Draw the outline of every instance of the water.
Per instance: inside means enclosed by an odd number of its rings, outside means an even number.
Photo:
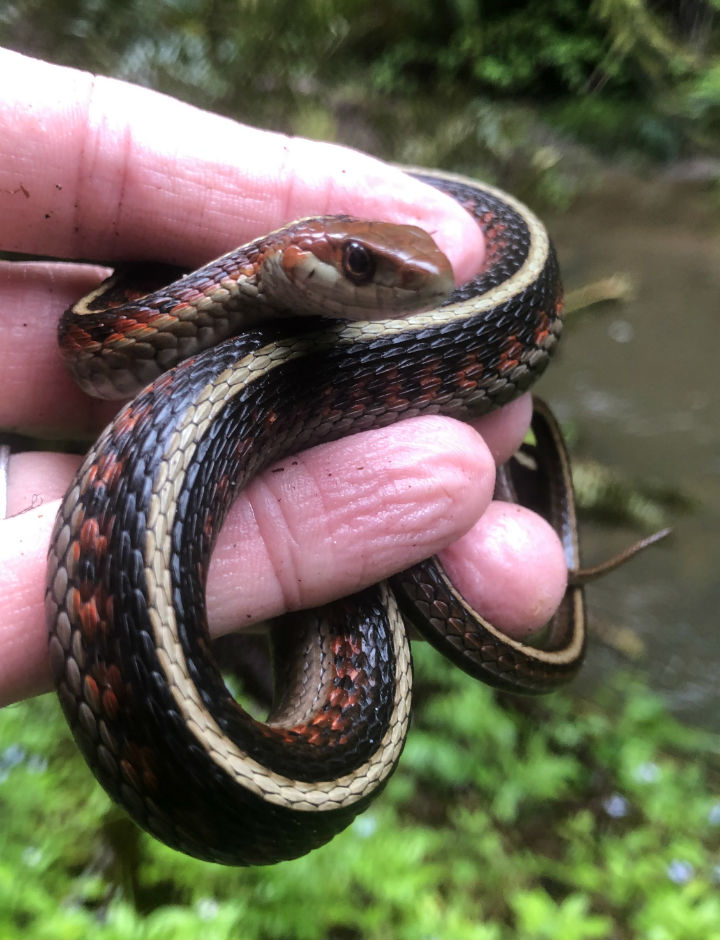
[[[677,715],[720,731],[720,685],[716,680],[720,659],[720,591],[718,534],[720,530],[720,329],[720,192],[709,187],[679,184],[661,176],[643,181],[616,176],[599,192],[582,199],[568,214],[549,220],[568,290],[620,271],[629,273],[636,285],[636,299],[580,315],[569,330],[558,361],[542,381],[539,391],[553,403],[561,420],[571,420],[580,432],[578,451],[624,471],[630,478],[651,479],[678,487],[698,505],[694,512],[669,517],[676,533],[669,544],[656,548],[587,591],[591,615],[601,623],[630,628],[646,647],[641,660],[653,688],[661,692]],[[635,538],[634,534],[591,531],[586,534],[586,562]],[[596,641],[589,652],[588,674],[596,680],[623,660]]]

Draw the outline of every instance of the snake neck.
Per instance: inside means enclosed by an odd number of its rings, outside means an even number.
[[[165,264],[145,263],[122,266],[79,303],[65,311],[58,325],[58,341],[61,353],[73,378],[88,395],[110,399],[124,399],[136,394],[165,371],[226,339],[251,329],[277,315],[263,288],[261,272],[284,240],[304,223],[299,222],[224,254],[188,276],[183,269]]]

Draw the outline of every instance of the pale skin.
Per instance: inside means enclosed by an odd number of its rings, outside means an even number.
[[[0,50],[0,249],[63,258],[151,258],[194,266],[297,217],[335,213],[416,224],[431,233],[452,263],[458,283],[468,278],[482,261],[482,237],[470,219],[450,200],[369,157],[339,147],[258,131],[139,88]],[[530,421],[528,396],[471,425],[440,417],[415,418],[387,429],[359,434],[285,459],[257,478],[237,501],[219,539],[207,587],[211,630],[216,636],[287,610],[315,605],[356,590],[437,552],[464,596],[511,636],[522,637],[548,620],[564,592],[566,573],[561,547],[550,527],[529,511],[492,501],[495,466],[515,451]],[[90,264],[0,262],[0,429],[37,435],[91,440],[118,409],[118,404],[89,399],[73,384],[57,355],[55,326],[62,311],[96,284],[104,271]],[[47,452],[13,454],[9,464],[7,518],[0,522],[0,706],[50,689],[43,601],[46,551],[59,500],[69,483],[80,458]]]

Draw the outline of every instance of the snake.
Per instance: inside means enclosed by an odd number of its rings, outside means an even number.
[[[412,170],[413,176],[453,197],[473,218],[485,236],[486,256],[479,274],[455,288],[449,263],[422,229],[336,216],[300,220],[235,250],[191,273],[142,266],[131,289],[114,277],[62,315],[58,331],[61,352],[81,388],[102,397],[131,398],[91,448],[60,505],[49,549],[46,594],[50,662],[59,700],[76,742],[101,786],[143,828],[170,847],[201,859],[229,865],[260,865],[297,857],[331,840],[382,791],[399,760],[409,726],[412,676],[409,630],[414,629],[467,673],[503,690],[531,694],[552,690],[573,677],[582,661],[585,635],[582,586],[571,583],[541,647],[510,639],[465,601],[436,557],[330,605],[277,618],[269,627],[275,674],[275,698],[266,721],[253,717],[230,692],[208,634],[204,584],[216,536],[235,497],[262,468],[303,448],[426,413],[475,418],[510,401],[530,387],[549,362],[562,330],[562,290],[556,255],[544,225],[520,201],[488,185],[440,171]],[[538,401],[532,418],[534,441],[498,473],[498,487],[546,515],[563,542],[569,570],[579,566],[569,465],[559,429],[549,409]]]

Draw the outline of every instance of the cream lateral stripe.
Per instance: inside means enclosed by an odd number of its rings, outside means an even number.
[[[556,651],[541,650],[522,643],[497,630],[491,623],[480,616],[467,602],[454,586],[440,563],[436,559],[434,563],[447,588],[469,615],[483,625],[485,629],[508,646],[513,648],[530,658],[542,663],[560,665],[571,662],[579,656],[584,644],[584,617],[582,601],[582,591],[578,588],[572,588],[573,617],[578,625],[571,645]],[[568,515],[573,545],[573,561],[575,566],[579,566],[579,550],[575,509],[572,501],[565,511]],[[560,471],[566,482],[566,489],[572,490],[571,468],[565,456],[565,447],[562,439],[556,447],[559,457]],[[558,432],[554,429],[554,419],[548,430],[554,436]],[[565,559],[568,569],[572,567],[569,559]],[[546,412],[544,404],[540,413]]]
[[[454,586],[439,562],[435,561],[437,569],[448,590],[468,613],[472,619],[478,621],[487,631],[500,640],[503,644],[520,652],[527,657],[546,664],[562,664],[572,662],[579,656],[584,644],[584,631],[582,627],[576,630],[571,645],[556,651],[542,650],[522,643],[501,632],[472,608]],[[573,604],[574,612],[579,624],[583,624],[581,597],[581,591],[573,588]]]
[[[479,297],[473,297],[471,301],[462,301],[428,312],[390,320],[357,321],[332,328],[326,332],[335,334],[337,343],[370,341],[380,335],[394,335],[404,332],[420,331],[430,325],[442,326],[468,313],[479,314],[495,307],[505,299],[520,293],[534,282],[544,267],[549,253],[549,237],[544,226],[526,207],[507,194],[490,186],[483,186],[484,190],[506,203],[527,225],[529,236],[528,254],[522,266],[506,281]],[[256,281],[255,277],[241,280],[234,284],[234,291],[251,295],[250,285]],[[78,304],[74,309],[77,314],[91,313],[86,305],[102,290],[102,286],[85,298],[81,308]],[[463,177],[450,174],[437,174],[438,178],[467,182]],[[250,243],[248,247],[269,237],[263,236]],[[234,252],[230,252],[211,263],[217,263]],[[424,172],[425,177],[435,174]]]
[[[582,598],[582,591],[576,587],[571,587],[574,620],[578,625],[571,645],[556,651],[539,649],[520,642],[501,632],[469,605],[462,595],[458,592],[439,561],[435,559],[433,563],[447,588],[471,618],[482,624],[485,629],[504,644],[541,663],[562,665],[573,661],[579,656],[584,644],[585,631]],[[579,566],[579,549],[575,508],[572,502],[565,508],[572,536],[573,559],[565,559],[568,570]],[[566,490],[572,492],[571,468],[565,455],[565,446],[562,438],[556,445],[556,450],[559,457],[559,470],[565,481]],[[553,419],[547,429],[554,438],[557,433]],[[546,415],[546,407],[543,403],[541,413]]]
[[[527,208],[506,194],[485,185],[485,190],[501,199],[510,206],[527,225],[529,234],[528,254],[522,266],[508,279],[479,297],[475,296],[471,300],[452,303],[432,311],[390,320],[366,321],[355,321],[338,329],[337,340],[342,343],[369,341],[381,335],[392,335],[424,329],[430,325],[441,326],[471,314],[475,316],[494,308],[505,300],[520,293],[536,281],[546,263],[550,249],[549,237],[544,226]],[[450,177],[462,182],[463,177]]]
[[[224,734],[202,702],[197,688],[191,680],[179,638],[172,600],[172,586],[168,563],[172,550],[170,534],[173,528],[175,507],[186,473],[203,432],[228,402],[269,369],[298,357],[306,351],[307,343],[297,341],[291,346],[273,346],[271,355],[253,354],[228,369],[202,390],[196,402],[188,408],[183,422],[170,441],[154,483],[151,499],[152,515],[165,515],[164,525],[154,533],[146,531],[145,568],[151,624],[159,660],[175,702],[188,728],[211,759],[246,789],[269,802],[292,809],[312,811],[348,806],[362,798],[390,773],[402,747],[409,718],[410,698],[410,654],[402,620],[393,597],[385,587],[383,601],[388,611],[396,660],[396,680],[393,709],[388,729],[373,756],[354,772],[334,780],[310,783],[300,782],[271,771],[244,752]],[[203,419],[196,424],[197,401],[203,402]],[[162,467],[176,468],[169,475]],[[177,450],[182,441],[184,452]]]

